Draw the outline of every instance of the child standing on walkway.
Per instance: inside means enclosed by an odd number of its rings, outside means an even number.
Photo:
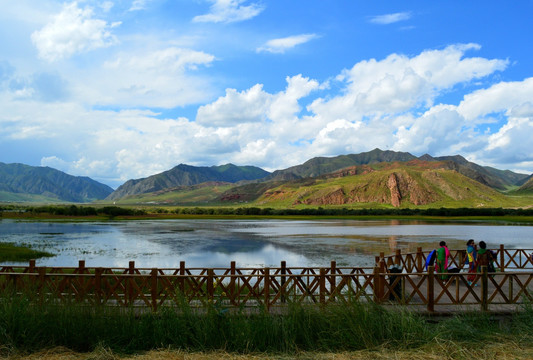
[[[439,243],[440,247],[437,251],[436,268],[437,273],[441,273],[441,274],[446,272],[448,268],[448,261],[450,254],[449,250],[446,245],[446,241],[442,241]],[[442,275],[439,277],[443,280],[444,280],[448,279],[446,275]]]
[[[469,275],[467,277],[467,281],[468,281],[470,285],[475,279],[477,270],[476,269],[477,251],[475,243],[473,239],[471,239],[467,241],[467,253],[465,259],[465,263],[468,263],[469,268],[468,271]]]

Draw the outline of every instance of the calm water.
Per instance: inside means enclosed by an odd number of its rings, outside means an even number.
[[[464,248],[467,239],[483,240],[492,248],[504,243],[507,248],[533,248],[533,226],[483,222],[460,222],[380,221],[332,220],[309,221],[275,220],[248,221],[244,220],[167,220],[111,222],[39,222],[2,219],[0,223],[0,241],[27,245],[53,253],[58,256],[36,260],[39,266],[76,266],[79,260],[85,260],[88,267],[127,267],[130,260],[134,260],[137,267],[179,267],[179,261],[186,261],[187,267],[226,267],[234,260],[239,267],[266,266],[278,266],[283,259],[290,266],[325,266],[335,259],[339,266],[373,266],[374,256],[381,252],[390,253],[398,248],[414,251],[420,246],[428,250],[436,247],[441,240],[445,240],[451,248]]]

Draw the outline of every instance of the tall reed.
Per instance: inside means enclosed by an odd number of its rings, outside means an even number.
[[[436,323],[428,322],[426,318],[400,308],[389,310],[377,305],[364,303],[342,304],[325,307],[297,305],[291,305],[280,314],[271,314],[261,309],[228,311],[212,306],[196,309],[185,304],[172,308],[163,307],[157,312],[130,308],[108,307],[91,307],[78,304],[57,305],[52,301],[34,299],[28,295],[8,295],[5,291],[0,298],[0,348],[31,352],[58,346],[66,347],[76,351],[86,352],[102,346],[119,353],[127,353],[162,348],[170,348],[197,351],[223,350],[238,353],[293,353],[299,351],[349,351],[387,346],[396,349],[415,348],[439,339],[455,341],[481,341],[493,338],[499,334],[507,336],[520,335],[523,341],[533,341],[533,312],[530,306],[512,318],[510,325],[503,326],[489,316],[475,314],[460,316]]]

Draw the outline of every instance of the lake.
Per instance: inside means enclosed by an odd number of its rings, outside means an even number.
[[[57,256],[37,260],[37,266],[77,266],[79,260],[86,260],[86,267],[127,267],[130,260],[134,260],[136,267],[178,268],[180,261],[186,261],[186,267],[228,267],[231,261],[236,261],[237,267],[278,266],[283,259],[291,267],[328,266],[333,259],[339,266],[373,266],[375,256],[382,252],[389,254],[398,249],[415,252],[417,247],[427,250],[435,248],[441,240],[445,240],[451,249],[464,249],[467,239],[483,240],[493,249],[504,243],[506,248],[533,248],[533,226],[529,224],[486,222],[439,222],[382,220],[378,221],[336,220],[156,220],[89,222],[51,221],[26,221],[2,219],[0,223],[0,242],[9,242],[31,246],[36,249],[48,251]]]

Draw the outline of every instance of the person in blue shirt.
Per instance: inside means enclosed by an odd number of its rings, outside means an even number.
[[[467,281],[468,281],[470,285],[475,279],[477,270],[476,271],[477,250],[474,239],[471,239],[467,241],[467,252],[465,260],[465,263],[468,263],[469,268],[468,271],[469,275],[467,277]]]

